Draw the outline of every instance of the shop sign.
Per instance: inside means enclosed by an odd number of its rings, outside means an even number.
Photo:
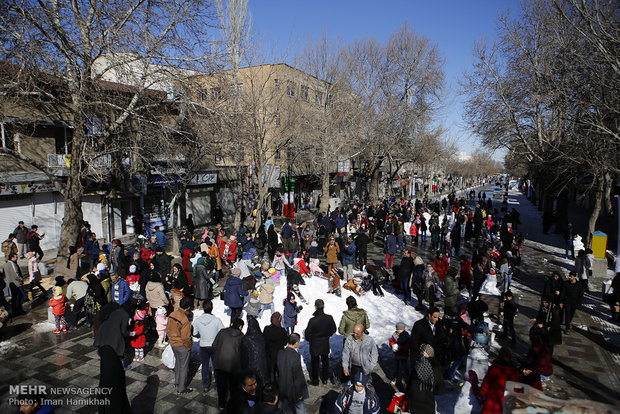
[[[218,175],[217,171],[204,171],[202,172],[198,172],[194,178],[189,182],[189,185],[213,185],[217,184]]]
[[[36,182],[17,184],[10,184],[6,183],[0,184],[0,195],[17,195],[21,194],[42,193],[52,192],[56,191],[54,184],[50,181],[46,182]]]

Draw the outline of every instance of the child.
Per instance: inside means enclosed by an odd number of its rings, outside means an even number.
[[[530,386],[540,391],[543,391],[541,377],[536,367],[536,362],[533,358],[529,357],[523,357],[521,361],[519,372],[519,382]]]
[[[144,319],[146,315],[146,309],[137,309],[134,315],[133,321],[131,323],[130,329],[131,345],[134,349],[134,357],[133,361],[138,362],[143,361],[144,357],[144,348],[146,344],[146,338],[144,332]]]
[[[136,265],[132,265],[128,268],[130,273],[126,278],[126,282],[128,283],[129,287],[132,292],[140,292],[140,285],[139,281],[140,279],[140,275],[136,273],[137,269]]]
[[[158,348],[166,348],[165,338],[167,322],[166,311],[166,307],[158,307],[155,314],[156,328],[158,335],[158,339],[155,345]]]
[[[253,291],[248,300],[248,302],[245,308],[247,315],[248,319],[251,316],[255,318],[257,318],[258,313],[261,309],[261,304],[259,300],[259,293],[257,290],[253,290]]]
[[[286,276],[286,267],[292,267],[283,252],[283,248],[277,248],[276,253],[272,262],[271,265],[274,268],[280,273],[280,275]]]
[[[504,329],[504,335],[507,339],[510,333],[511,339],[511,343],[514,344],[516,343],[516,335],[514,325],[514,319],[516,315],[519,311],[517,306],[513,299],[513,294],[509,289],[505,294],[506,299],[505,299],[503,307],[503,311],[504,317],[503,321]]]
[[[286,330],[288,335],[294,333],[294,328],[297,323],[297,313],[302,310],[302,306],[296,306],[296,300],[294,292],[288,292],[287,297],[283,302],[284,306],[282,321],[282,325]]]
[[[66,332],[66,321],[64,316],[66,308],[66,303],[67,301],[60,286],[55,286],[53,289],[53,298],[49,302],[49,306],[51,306],[55,321],[56,328],[53,332],[58,335],[60,333],[61,327],[63,332]]]
[[[396,325],[396,330],[391,337],[389,343],[394,355],[394,364],[393,379],[389,384],[394,387],[398,381],[401,367],[405,370],[405,378],[407,378],[407,362],[409,357],[410,337],[409,333],[406,330],[405,322],[398,322]]]

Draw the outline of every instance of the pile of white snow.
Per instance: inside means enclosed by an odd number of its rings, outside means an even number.
[[[388,343],[391,336],[395,330],[395,323],[403,321],[407,326],[407,331],[411,330],[413,324],[424,316],[411,306],[406,306],[401,298],[384,289],[385,296],[376,296],[371,292],[358,296],[343,288],[341,297],[328,293],[328,280],[318,277],[312,277],[304,279],[307,285],[300,285],[299,290],[309,304],[303,303],[297,298],[297,304],[302,305],[303,309],[298,315],[298,323],[295,328],[295,332],[302,334],[302,341],[299,351],[305,361],[309,363],[309,348],[307,342],[304,343],[303,333],[315,310],[314,305],[315,300],[321,298],[325,303],[325,313],[333,317],[338,328],[343,311],[347,310],[346,300],[347,296],[354,296],[359,307],[367,311],[370,323],[369,334],[374,340],[377,346],[385,352],[391,354],[390,348],[380,346]],[[283,277],[274,294],[274,305],[277,312],[283,313],[283,302],[287,295],[286,278]],[[226,327],[230,321],[230,314],[228,309],[221,300],[215,299],[214,304],[213,314],[221,319]],[[342,336],[337,333],[331,339],[331,358],[339,358],[342,351]],[[267,309],[258,320],[261,329],[270,324],[271,313]],[[202,310],[194,310],[194,316],[196,317],[202,314]],[[245,311],[242,317],[246,320]]]

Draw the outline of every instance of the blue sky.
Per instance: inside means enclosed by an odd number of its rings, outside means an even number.
[[[483,36],[490,41],[494,38],[498,12],[518,9],[518,0],[394,0],[375,1],[367,0],[315,0],[309,1],[287,0],[250,0],[253,28],[264,41],[282,51],[292,44],[292,53],[303,47],[309,35],[319,38],[325,29],[332,38],[341,38],[346,42],[365,37],[372,37],[384,42],[406,19],[417,32],[426,36],[437,45],[445,61],[446,82],[450,92],[443,122],[447,129],[447,138],[454,140],[461,151],[471,153],[472,149],[479,146],[476,140],[465,127],[461,118],[461,100],[457,95],[458,81],[472,63],[471,53],[475,41]]]

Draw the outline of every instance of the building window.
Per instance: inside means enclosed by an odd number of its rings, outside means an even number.
[[[323,103],[323,92],[317,91],[315,91],[315,103],[319,105],[322,105]]]
[[[275,78],[274,81],[274,88],[275,90],[279,90],[280,84],[280,80],[277,78]]]
[[[333,96],[330,94],[328,94],[326,103],[329,108],[333,108]]]
[[[303,100],[308,101],[309,99],[309,90],[308,86],[301,85],[301,96]]]
[[[206,90],[202,89],[198,89],[197,92],[197,97],[198,101],[203,102],[205,102],[208,98],[208,93]]]
[[[241,96],[243,93],[243,84],[239,84],[235,85],[230,85],[229,88],[229,95],[232,96]]]
[[[210,93],[211,91],[211,99],[214,101],[219,101],[221,98],[221,89],[218,87],[213,87],[215,88],[211,88]]]
[[[292,81],[287,81],[287,95],[291,97],[295,97],[296,95],[296,84]]]

